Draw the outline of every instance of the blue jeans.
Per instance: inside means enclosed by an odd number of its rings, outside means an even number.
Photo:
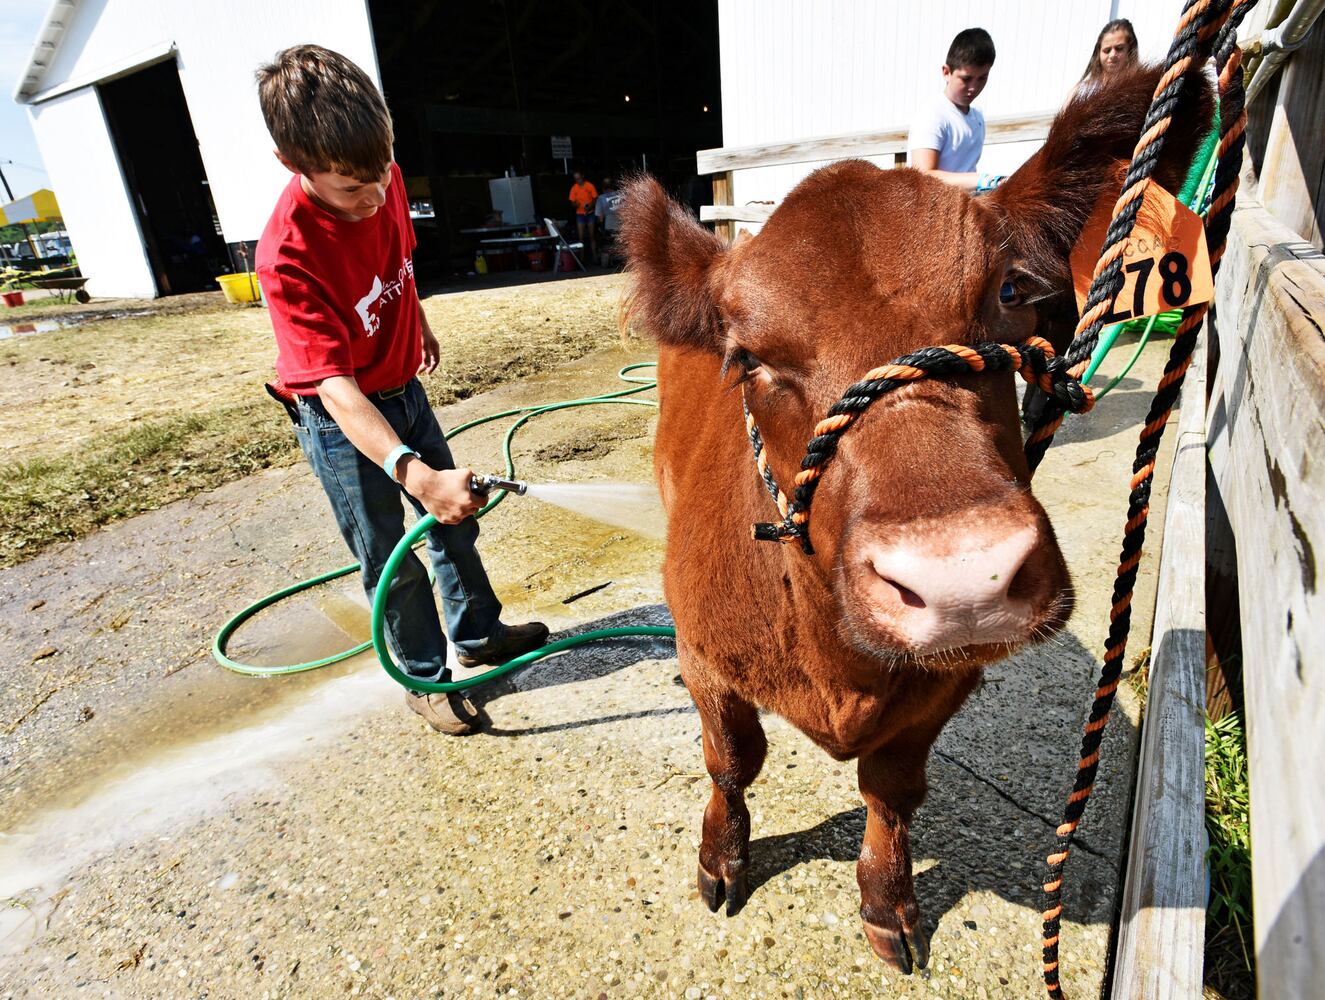
[[[292,412],[298,443],[329,499],[342,536],[360,563],[365,592],[372,603],[383,567],[405,531],[402,494],[421,518],[427,511],[376,464],[358,451],[332,418],[317,396],[301,397]],[[471,517],[456,525],[437,524],[426,532],[427,548],[434,570],[449,637],[461,652],[472,652],[487,639],[499,639],[505,632],[499,618],[502,606],[493,591],[475,546],[479,531],[477,520]],[[446,649],[426,570],[412,551],[400,564],[392,582],[384,621],[390,649],[404,672],[422,680],[445,679]],[[401,394],[384,400],[375,395],[368,397],[404,442],[418,452],[423,462],[435,469],[455,468],[452,456],[420,382],[413,378]]]

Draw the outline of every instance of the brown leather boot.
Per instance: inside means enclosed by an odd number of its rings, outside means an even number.
[[[425,694],[406,690],[406,702],[410,710],[421,716],[433,730],[450,735],[467,735],[477,731],[479,719],[476,711],[461,692]]]
[[[547,626],[539,621],[525,624],[506,626],[505,633],[500,640],[486,640],[475,652],[457,654],[458,663],[465,668],[506,663],[516,657],[545,645],[549,634]]]

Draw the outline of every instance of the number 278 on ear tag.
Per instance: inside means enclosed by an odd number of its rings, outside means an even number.
[[[1125,282],[1103,323],[1112,324],[1210,301],[1214,296],[1214,286],[1202,219],[1157,184],[1151,183],[1147,187],[1133,232],[1123,244],[1122,261]],[[1079,314],[1083,310],[1117,197],[1110,192],[1098,201],[1070,257]]]

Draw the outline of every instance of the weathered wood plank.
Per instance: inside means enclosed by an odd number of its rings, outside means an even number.
[[[1125,876],[1118,948],[1114,958],[1114,1000],[1188,1000],[1201,996],[1205,923],[1204,822],[1205,599],[1205,345],[1202,338],[1183,386],[1160,561],[1147,704],[1142,734],[1128,867]]]
[[[732,200],[732,178],[730,172],[723,172],[713,179],[713,192],[714,208],[719,209],[729,208]],[[716,218],[715,234],[729,243],[733,237],[733,228],[729,221],[721,218]],[[701,218],[704,219],[702,210],[705,206],[701,206]]]
[[[745,206],[723,205],[700,206],[700,220],[706,222],[766,222],[775,209],[774,205],[746,205]]]
[[[1325,101],[1325,31],[1313,30],[1301,49],[1293,53],[1282,74],[1260,173],[1260,194],[1265,208],[1288,227],[1319,249],[1324,246],[1322,232],[1325,227],[1325,125],[1322,121],[1322,105]]]
[[[1325,801],[1321,771],[1325,753],[1325,601],[1319,554],[1325,547],[1325,258],[1246,196],[1235,216],[1218,286],[1220,356],[1213,383],[1207,430],[1213,483],[1236,535],[1250,769],[1255,934],[1261,997],[1318,996],[1325,977]]]
[[[895,128],[890,130],[848,133],[816,137],[789,142],[703,150],[697,152],[698,173],[702,176],[731,170],[857,157],[906,154],[909,128]],[[1045,112],[1037,114],[992,120],[986,122],[986,145],[1044,139],[1055,112]]]

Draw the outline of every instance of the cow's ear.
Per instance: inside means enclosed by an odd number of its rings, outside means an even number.
[[[669,198],[655,179],[643,176],[625,185],[620,213],[622,238],[632,285],[627,304],[627,315],[660,343],[718,351],[722,342],[712,284],[715,264],[724,253],[724,243],[711,232],[697,223],[686,211]]]
[[[1096,202],[1103,196],[1115,197],[1132,156],[1161,73],[1159,67],[1137,67],[1070,101],[1055,118],[1043,147],[989,197],[1006,218],[1010,248],[1031,274],[1042,280],[1051,294],[1071,296],[1070,254]],[[1152,178],[1172,194],[1179,192],[1190,164],[1212,122],[1214,107],[1213,89],[1200,67],[1188,71]],[[1069,301],[1068,307],[1075,316],[1075,305]]]

